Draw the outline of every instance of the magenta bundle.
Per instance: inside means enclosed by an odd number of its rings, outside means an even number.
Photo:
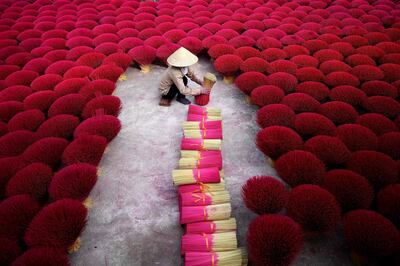
[[[237,247],[236,228],[236,220],[230,216],[232,211],[229,192],[225,188],[222,155],[221,151],[223,135],[221,109],[191,105],[188,110],[187,121],[183,123],[183,129],[184,137],[181,142],[181,157],[178,164],[178,169],[172,171],[173,182],[178,187],[179,199],[180,223],[186,225],[186,234],[182,236],[181,253],[185,258],[185,265],[202,265],[206,266],[227,265],[245,265],[247,260],[245,252]]]

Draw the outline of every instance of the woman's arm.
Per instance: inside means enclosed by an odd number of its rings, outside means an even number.
[[[203,85],[203,83],[196,75],[191,67],[188,68],[188,72],[187,76],[193,81],[200,85]]]
[[[201,92],[200,88],[190,88],[184,85],[182,74],[179,75],[179,73],[175,71],[171,71],[170,76],[172,80],[177,87],[180,92],[181,93],[185,95],[191,95],[196,96],[194,95],[199,95]],[[179,72],[181,71],[179,70],[178,70]]]

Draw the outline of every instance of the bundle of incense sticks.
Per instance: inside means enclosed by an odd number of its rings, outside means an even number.
[[[199,169],[217,167],[220,171],[222,168],[222,160],[220,156],[209,156],[211,157],[200,158],[202,159],[192,158],[181,158],[179,161],[179,168],[182,169],[192,169],[197,168]]]
[[[222,133],[222,129],[208,129],[204,130],[184,130],[184,134],[185,138],[192,138],[201,139],[199,138],[206,139],[221,139],[223,138]]]
[[[206,115],[215,116],[221,116],[221,109],[217,108],[207,107],[202,107],[194,105],[189,105],[188,112],[190,114]]]
[[[183,138],[181,144],[181,150],[196,150],[200,151],[209,150],[221,150],[221,140],[215,139],[199,139],[187,138]]]
[[[216,191],[214,192],[209,192],[195,193],[191,192],[187,193],[180,193],[179,195],[180,205],[183,206],[199,206],[214,205],[218,204],[229,203],[230,201],[230,197],[228,192],[226,191]]]
[[[200,183],[220,183],[223,176],[223,172],[222,171],[220,172],[217,167],[211,167],[213,168],[193,169],[183,169],[173,170],[172,175],[174,184],[179,186],[180,185],[184,185]]]
[[[188,121],[183,123],[183,129],[186,130],[197,130],[218,129],[222,129],[222,121],[207,121],[201,120],[203,121]]]
[[[180,224],[186,224],[196,222],[206,221],[225,220],[231,217],[231,206],[229,202],[224,204],[213,205],[205,206],[183,206],[181,210],[180,217]]]
[[[187,234],[182,236],[181,249],[181,253],[184,254],[190,251],[204,252],[219,251],[228,251],[237,249],[237,238],[235,232],[223,232],[225,233],[207,234]]]
[[[181,157],[184,158],[196,158],[198,159],[213,156],[218,156],[222,158],[222,155],[220,150],[203,151],[189,150],[181,150]]]
[[[186,233],[189,234],[210,234],[219,233],[223,232],[236,231],[237,227],[236,220],[235,218],[229,218],[231,219],[216,221],[211,221],[192,223],[186,225]]]
[[[218,252],[185,252],[185,265],[188,266],[247,266],[248,262],[247,255],[244,249],[235,249],[237,250]]]
[[[182,185],[178,187],[178,192],[181,193],[198,193],[211,192],[211,193],[219,191],[224,191],[225,189],[225,183],[223,182],[219,182],[221,183],[203,183],[187,185]]]
[[[214,115],[213,116],[211,115],[205,114],[207,115],[195,114],[188,114],[187,117],[187,121],[217,121],[222,120],[222,116]]]

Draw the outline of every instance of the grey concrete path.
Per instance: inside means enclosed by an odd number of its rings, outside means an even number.
[[[117,84],[116,94],[123,102],[122,112],[119,117],[122,122],[122,129],[118,136],[112,141],[100,165],[101,173],[99,180],[91,194],[94,204],[89,216],[88,225],[81,237],[83,245],[78,252],[70,256],[73,266],[125,266],[129,265],[140,266],[176,266],[181,265],[180,250],[179,246],[182,229],[178,221],[178,208],[177,193],[171,181],[171,172],[177,165],[179,158],[179,146],[182,135],[181,124],[186,118],[187,108],[175,101],[170,108],[158,106],[159,97],[158,88],[159,77],[165,68],[155,66],[150,74],[140,73],[138,69],[131,68],[126,72],[128,80]],[[258,128],[255,122],[256,107],[245,103],[243,94],[232,85],[228,86],[219,81],[214,88],[209,106],[223,108],[223,156],[227,187],[231,194],[233,213],[238,222],[238,235],[240,246],[245,245],[245,236],[248,224],[255,216],[246,209],[241,200],[240,191],[242,185],[248,177],[255,175],[277,175],[266,163],[265,157],[257,150],[254,141]],[[344,256],[340,249],[340,241],[334,238],[329,241],[323,240],[307,244],[295,265],[344,265]],[[215,72],[208,61],[202,60],[194,67],[200,75],[210,71]]]

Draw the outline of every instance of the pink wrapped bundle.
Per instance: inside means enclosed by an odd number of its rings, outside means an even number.
[[[182,206],[180,214],[180,224],[186,224],[196,222],[206,221],[223,220],[230,218],[231,214],[231,206],[229,202],[224,204],[213,205],[203,206]]]
[[[237,249],[237,243],[236,232],[224,232],[226,233],[210,234],[187,234],[182,236],[181,247],[181,254],[186,254],[184,253],[194,251],[197,252],[225,251]]]
[[[208,184],[203,183],[187,185],[183,185],[178,187],[178,193],[199,193],[210,192],[221,191],[225,190],[225,185],[222,181],[221,183],[206,183]]]
[[[207,115],[195,114],[190,114],[190,112],[187,116],[187,121],[220,121],[222,119],[221,116],[213,115],[214,116],[210,115],[206,114]]]
[[[209,156],[211,157],[200,158],[202,159],[192,158],[181,158],[179,161],[179,168],[182,169],[192,169],[196,168],[200,169],[217,167],[220,171],[222,168],[222,158],[219,156]]]
[[[172,175],[174,184],[177,185],[183,185],[201,183],[220,183],[221,179],[220,173],[217,167],[212,167],[214,168],[194,169],[183,169],[173,170]]]
[[[192,223],[186,225],[186,233],[189,234],[212,234],[216,233],[232,231],[236,231],[237,227],[235,218],[231,218],[227,220],[213,221],[211,221]]]
[[[222,130],[223,129],[207,129],[205,130],[184,130],[184,134],[186,138],[194,138],[213,139],[223,139]]]
[[[209,193],[211,192],[202,193],[183,193],[179,194],[179,199],[181,207],[182,206],[203,206],[215,204],[229,203],[230,201],[229,193],[226,191],[219,191],[217,192]]]
[[[201,130],[210,129],[222,129],[222,122],[221,120],[211,121],[206,121],[202,120],[200,121],[192,121],[184,122],[183,125],[183,129],[186,130],[196,130],[203,129]]]
[[[247,257],[245,253],[242,249],[237,249],[235,250],[219,252],[185,252],[185,266],[222,266],[220,265],[238,266],[247,265]]]
[[[202,151],[207,150],[221,150],[221,140],[213,139],[199,139],[183,138],[181,144],[181,150],[198,150]]]
[[[197,151],[181,150],[181,157],[186,158],[199,158],[197,159],[213,156],[218,156],[222,158],[221,152],[220,150],[204,151]]]

